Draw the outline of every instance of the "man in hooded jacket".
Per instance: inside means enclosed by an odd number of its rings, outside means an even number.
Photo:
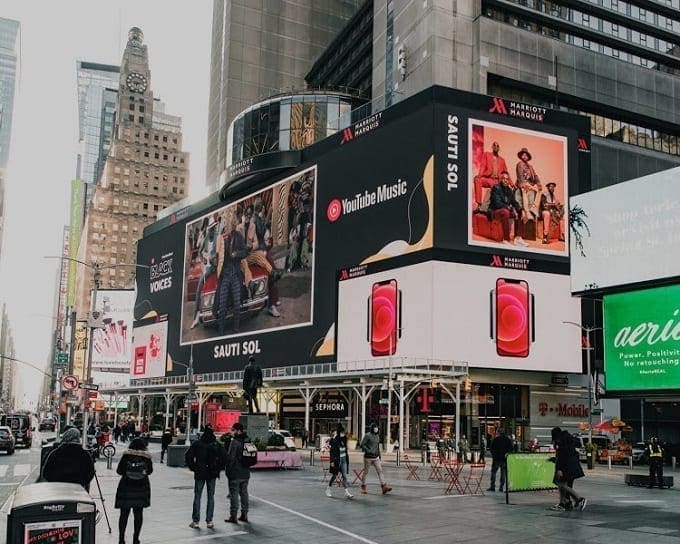
[[[50,452],[45,460],[42,470],[42,478],[49,482],[63,482],[79,484],[89,492],[90,483],[95,474],[94,462],[92,457],[82,446],[80,432],[77,428],[73,427],[64,431],[60,444]]]

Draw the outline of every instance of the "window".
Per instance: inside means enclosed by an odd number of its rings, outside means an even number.
[[[133,114],[129,114],[128,117],[128,121],[133,122],[134,122],[134,116]]]
[[[168,141],[167,136],[163,136],[162,140],[163,142],[167,142]]]
[[[133,111],[135,110],[135,106],[134,103],[130,103],[129,106],[129,110]]]
[[[138,119],[139,123],[144,123],[144,117],[142,116],[141,115]]]

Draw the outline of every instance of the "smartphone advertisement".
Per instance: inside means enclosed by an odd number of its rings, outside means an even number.
[[[134,336],[132,344],[132,356],[130,366],[130,374],[133,379],[165,376],[167,349],[168,325],[168,321],[162,321],[137,327],[134,330]]]
[[[545,273],[435,261],[372,273],[368,266],[366,275],[338,282],[338,322],[337,337],[339,370],[357,362],[373,359],[378,366],[390,363],[395,366],[410,358],[467,362],[470,367],[581,373],[581,345],[580,332],[576,327],[565,325],[564,321],[580,322],[580,300],[570,296],[570,277]]]

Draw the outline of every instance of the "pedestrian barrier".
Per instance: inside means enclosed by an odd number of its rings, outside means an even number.
[[[552,490],[558,488],[553,481],[555,472],[555,464],[550,461],[553,456],[549,453],[511,453],[506,456],[507,470],[506,493],[506,504],[509,504],[509,493],[514,492],[529,491]]]

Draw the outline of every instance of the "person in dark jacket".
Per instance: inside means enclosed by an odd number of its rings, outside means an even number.
[[[377,422],[372,422],[370,426],[370,432],[364,434],[360,443],[360,448],[364,453],[364,470],[362,474],[360,490],[362,494],[367,494],[366,479],[370,465],[374,467],[378,476],[381,486],[382,493],[385,494],[392,490],[385,480],[381,464],[379,430]]]
[[[347,445],[347,439],[344,428],[342,424],[338,424],[335,435],[330,441],[330,460],[329,464],[331,476],[325,493],[327,497],[332,497],[331,488],[339,474],[342,478],[346,498],[351,499],[354,497],[349,490],[349,485],[347,476],[349,468],[349,461]]]
[[[501,174],[501,182],[497,184],[491,189],[489,209],[493,219],[497,219],[501,222],[503,233],[504,243],[509,244],[512,239],[516,245],[525,246],[529,245],[519,235],[521,227],[522,208],[515,198],[508,171],[503,171]],[[514,237],[515,229],[517,224],[518,236]]]
[[[513,446],[512,442],[506,435],[504,429],[499,428],[497,434],[492,440],[490,444],[489,449],[492,455],[492,464],[490,480],[490,487],[486,490],[491,491],[495,491],[496,475],[500,467],[501,474],[500,477],[500,486],[499,490],[503,491],[506,485],[507,477],[507,464],[506,455],[513,450]]]
[[[248,487],[250,476],[250,467],[243,465],[241,461],[243,450],[243,444],[251,441],[245,432],[242,424],[237,422],[233,424],[232,429],[233,436],[227,452],[226,468],[226,472],[229,482],[230,517],[224,521],[231,523],[236,523],[239,521],[248,522],[249,499],[248,492]],[[240,500],[241,516],[237,518]]]
[[[160,462],[163,463],[165,455],[167,451],[170,444],[172,444],[173,438],[172,430],[170,428],[166,428],[161,438],[161,455]]]
[[[73,427],[66,430],[62,436],[61,443],[50,452],[45,460],[42,470],[42,478],[49,482],[63,482],[79,484],[88,491],[91,481],[95,475],[94,460],[88,451],[84,450],[81,443],[80,431]]]
[[[125,544],[125,533],[130,512],[131,509],[134,514],[134,523],[133,544],[140,544],[139,538],[143,522],[143,509],[150,506],[151,491],[149,477],[153,470],[151,455],[147,450],[146,444],[142,438],[137,437],[132,440],[128,449],[123,454],[117,468],[117,472],[121,477],[117,489],[115,500],[115,508],[120,509],[119,526],[119,544]]]
[[[653,437],[651,442],[647,447],[647,451],[649,458],[649,474],[648,487],[652,488],[656,482],[659,488],[663,488],[663,458],[664,452],[662,447],[659,443],[658,437]]]
[[[553,510],[562,511],[570,509],[572,497],[575,501],[575,508],[582,510],[586,509],[587,499],[579,495],[573,488],[573,483],[575,479],[583,477],[584,473],[581,466],[578,452],[576,448],[577,444],[576,439],[567,431],[558,427],[551,429],[551,434],[556,450],[556,456],[552,459],[555,463],[555,470],[554,483],[558,486],[560,494],[560,503],[551,507]]]
[[[200,438],[191,445],[185,456],[185,461],[188,467],[194,474],[194,497],[192,515],[192,521],[189,526],[195,529],[199,528],[201,499],[203,488],[207,487],[207,498],[206,523],[208,528],[213,528],[214,500],[216,481],[226,464],[226,452],[221,444],[217,442],[213,428],[208,425]]]

